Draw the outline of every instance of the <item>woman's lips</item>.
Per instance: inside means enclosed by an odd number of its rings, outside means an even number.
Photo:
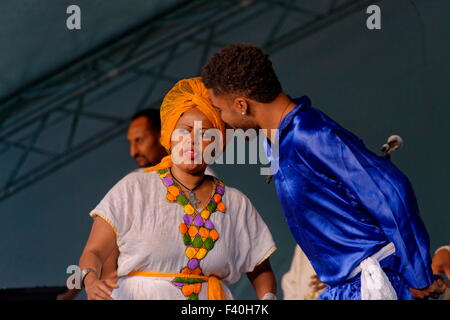
[[[185,157],[186,157],[191,160],[195,159],[195,157],[200,153],[194,150],[189,150],[184,153]]]

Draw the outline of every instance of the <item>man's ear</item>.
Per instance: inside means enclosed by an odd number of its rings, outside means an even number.
[[[249,107],[250,107],[248,102],[247,99],[240,97],[238,97],[234,99],[234,104],[233,104],[237,110],[241,115],[246,115],[248,114],[250,110]]]

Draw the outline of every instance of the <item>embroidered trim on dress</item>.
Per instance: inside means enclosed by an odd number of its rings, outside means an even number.
[[[277,249],[278,248],[274,247],[264,256],[264,258],[259,261],[256,265],[257,266],[259,265],[269,258]]]
[[[215,247],[215,242],[219,239],[219,235],[212,221],[209,219],[211,214],[217,211],[226,213],[226,205],[221,201],[225,190],[223,182],[215,178],[214,183],[214,188],[209,199],[209,203],[202,209],[198,211],[190,203],[188,199],[178,185],[171,176],[168,169],[158,170],[159,175],[167,189],[166,199],[171,202],[176,202],[184,208],[183,222],[179,226],[179,230],[182,236],[182,240],[186,247],[185,253],[188,259],[187,266],[181,268],[180,273],[183,274],[204,275],[199,262]],[[172,284],[180,289],[187,300],[198,300],[198,295],[202,288],[202,284],[205,280],[193,278],[176,277],[172,280]]]
[[[117,242],[119,241],[119,234],[117,229],[115,225],[107,218],[104,215],[97,212],[96,212],[93,211],[88,214],[93,218],[96,216],[102,217],[101,218],[104,220],[111,226],[115,233],[116,234]]]

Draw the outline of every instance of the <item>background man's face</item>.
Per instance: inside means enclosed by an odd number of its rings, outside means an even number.
[[[139,117],[131,122],[128,131],[127,138],[130,144],[130,155],[135,159],[138,166],[141,167],[145,167],[157,164],[161,159],[163,151],[159,141],[160,137],[160,134],[151,129],[149,120],[145,117]]]

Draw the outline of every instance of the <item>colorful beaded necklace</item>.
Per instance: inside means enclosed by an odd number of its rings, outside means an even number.
[[[185,253],[188,259],[187,265],[180,270],[180,274],[186,274],[203,276],[203,272],[200,266],[200,261],[205,258],[209,251],[213,249],[215,242],[219,239],[219,235],[214,225],[210,219],[210,215],[217,211],[225,213],[226,207],[222,200],[225,191],[225,187],[223,182],[215,178],[213,191],[208,204],[198,212],[190,202],[171,175],[168,169],[158,170],[159,175],[167,189],[166,199],[171,202],[176,202],[184,208],[183,222],[179,226],[179,230],[182,236],[182,240],[186,247]],[[205,280],[193,278],[176,277],[172,280],[172,284],[180,289],[187,300],[198,300],[198,295],[202,288],[202,284]]]

